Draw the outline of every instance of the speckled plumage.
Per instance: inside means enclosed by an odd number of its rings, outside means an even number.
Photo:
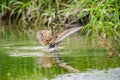
[[[75,32],[80,30],[81,29],[83,28],[81,27],[73,27],[75,28],[71,28],[64,31],[58,35],[59,34],[55,34],[58,36],[55,37],[53,36],[51,31],[49,30],[41,30],[37,32],[36,36],[39,41],[42,45],[49,45],[49,49],[52,50],[54,50],[56,46],[58,43],[59,43],[68,36]],[[53,48],[54,48],[54,49],[50,49]]]

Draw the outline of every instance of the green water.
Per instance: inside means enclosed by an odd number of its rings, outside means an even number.
[[[41,54],[51,54],[45,51],[47,51],[46,47],[42,46],[41,47],[39,43],[35,38],[29,39],[21,39],[13,38],[11,39],[1,39],[0,42],[0,80],[43,80],[46,78],[50,79],[55,77],[60,74],[71,73],[63,68],[59,67],[56,65],[54,65],[50,68],[46,68],[42,67],[39,63],[39,59],[42,57]],[[84,72],[90,69],[97,70],[95,69],[100,70],[112,68],[119,68],[120,66],[120,57],[116,56],[116,55],[111,58],[108,57],[108,52],[105,48],[101,47],[98,47],[95,43],[93,44],[86,44],[85,39],[84,37],[75,35],[73,35],[63,41],[59,46],[58,52],[55,52],[60,55],[62,61],[63,61],[82,72]]]

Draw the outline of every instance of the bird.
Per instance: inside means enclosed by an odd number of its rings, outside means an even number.
[[[57,47],[60,42],[61,42],[67,37],[75,32],[76,32],[82,29],[82,26],[78,26],[80,27],[74,27],[66,30],[58,34],[55,34],[55,36],[52,35],[52,31],[50,30],[40,30],[36,33],[36,37],[39,41],[41,45],[48,45],[48,49],[50,52],[58,50],[57,49]]]

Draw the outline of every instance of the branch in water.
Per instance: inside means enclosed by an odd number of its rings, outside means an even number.
[[[67,64],[64,62],[60,63],[58,63],[58,67],[59,66],[71,72],[80,72],[80,71],[76,69],[69,65],[65,65]]]

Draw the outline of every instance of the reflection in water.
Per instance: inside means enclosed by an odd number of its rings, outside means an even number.
[[[80,71],[76,69],[69,65],[65,62],[63,62],[60,58],[60,56],[56,53],[49,53],[47,54],[46,54],[41,57],[40,56],[39,62],[42,67],[44,67],[48,68],[52,67],[53,63],[54,64],[58,67],[61,67],[71,72],[78,72]]]
[[[39,63],[41,66],[49,68],[52,67],[53,64],[57,64],[58,62],[56,61],[60,58],[58,56],[50,53],[45,53],[44,55],[40,57],[39,62]]]

